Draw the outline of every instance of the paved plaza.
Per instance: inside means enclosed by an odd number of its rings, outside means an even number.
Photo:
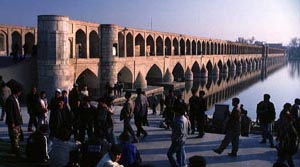
[[[195,138],[197,135],[190,135],[186,144],[186,150],[188,157],[195,155],[203,155],[207,161],[208,167],[254,167],[271,167],[276,158],[276,149],[270,148],[268,144],[259,144],[261,137],[257,135],[252,135],[248,138],[244,137],[240,137],[240,148],[238,152],[238,157],[230,157],[226,154],[231,151],[231,145],[220,155],[218,155],[212,151],[213,148],[217,148],[224,136],[223,135],[206,133],[203,139]],[[166,153],[171,143],[170,140],[171,131],[159,128],[159,124],[162,119],[157,115],[149,115],[150,126],[145,128],[148,132],[148,136],[144,139],[140,139],[140,143],[136,144],[142,155],[143,162],[152,164],[158,167],[169,167]],[[123,127],[123,122],[119,122],[120,107],[115,107],[115,113],[114,117],[116,134],[119,135]],[[4,122],[0,122],[0,139],[8,140],[7,128]],[[25,124],[23,126],[25,137],[28,136],[27,128],[28,118],[27,112],[25,107],[22,107],[22,111]],[[298,150],[297,155],[293,157],[296,167],[299,166],[300,155]],[[152,111],[148,112],[152,114]]]

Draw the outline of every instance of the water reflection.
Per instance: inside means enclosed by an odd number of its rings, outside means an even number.
[[[270,69],[264,71],[260,70],[258,70],[250,72],[241,73],[241,74],[236,73],[235,75],[231,74],[225,75],[221,75],[217,77],[204,78],[194,81],[185,82],[184,94],[184,98],[187,103],[189,99],[192,96],[191,91],[191,89],[197,89],[198,91],[203,90],[206,92],[206,96],[208,104],[208,108],[212,107],[215,104],[221,102],[234,96],[250,87],[254,84],[260,81],[265,80],[268,75],[270,75],[283,66],[282,64],[281,66],[277,66]],[[179,89],[175,91],[178,91],[183,89]]]
[[[300,75],[300,61],[290,61],[288,65],[290,77],[292,78],[299,77]]]

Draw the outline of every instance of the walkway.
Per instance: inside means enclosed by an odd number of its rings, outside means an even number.
[[[260,136],[256,135],[252,135],[248,138],[242,137],[240,139],[240,148],[238,153],[238,157],[230,157],[226,154],[231,151],[231,145],[220,155],[215,154],[212,149],[217,147],[220,143],[223,138],[223,135],[213,134],[207,134],[201,139],[195,138],[195,135],[191,135],[188,140],[186,145],[186,149],[188,157],[195,155],[201,155],[205,157],[207,161],[208,167],[254,167],[271,167],[273,163],[276,159],[276,149],[272,148],[269,148],[269,145],[265,145],[259,144]],[[154,165],[157,167],[169,167],[169,162],[168,164],[166,153],[170,145],[170,136],[171,132],[157,127],[162,119],[159,116],[149,115],[150,126],[146,128],[148,132],[148,136],[144,139],[141,139],[141,142],[137,144],[137,146],[141,153],[143,161]],[[123,128],[123,124],[119,121],[119,117],[120,107],[116,107],[116,115],[114,116],[116,133],[119,134]],[[7,129],[3,122],[0,122],[0,139],[8,139]],[[22,107],[23,117],[25,122],[28,123],[28,117],[27,113],[26,108]],[[295,165],[299,167],[300,152],[299,150],[297,154],[294,158]],[[28,132],[26,132],[26,128],[27,124],[24,124],[23,129],[26,137],[28,136]],[[149,113],[153,113],[150,110]]]

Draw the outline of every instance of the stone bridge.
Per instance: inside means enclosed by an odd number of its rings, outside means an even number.
[[[212,39],[186,35],[124,27],[112,24],[101,24],[72,20],[65,16],[49,15],[40,15],[38,19],[37,35],[33,33],[35,39],[38,38],[37,75],[39,88],[48,92],[52,92],[55,88],[70,89],[75,81],[81,84],[88,84],[91,90],[100,94],[104,93],[105,86],[121,82],[125,84],[125,88],[145,88],[149,85],[153,85],[164,82],[200,80],[202,78],[206,78],[217,77],[221,75],[233,75],[260,70],[278,64],[283,63],[285,59],[285,49],[271,48],[266,45],[253,45],[234,42],[224,40]],[[2,31],[4,28],[0,26],[0,53],[2,48],[9,49],[13,42],[9,42],[11,37],[7,31]],[[36,29],[32,28],[32,32],[36,32]]]

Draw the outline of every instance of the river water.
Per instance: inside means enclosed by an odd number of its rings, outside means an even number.
[[[258,73],[256,77],[252,77],[255,78],[246,82],[246,84],[238,85],[232,88],[228,88],[232,93],[226,93],[229,91],[225,91],[226,94],[225,96],[223,92],[220,98],[220,94],[214,95],[210,95],[213,97],[208,97],[209,109],[206,113],[211,116],[215,109],[215,104],[226,104],[230,105],[230,109],[232,109],[231,104],[231,100],[234,96],[240,98],[241,103],[248,112],[248,116],[253,120],[257,119],[256,118],[256,107],[257,103],[263,99],[263,94],[267,93],[271,95],[271,99],[270,100],[274,103],[276,111],[276,120],[279,116],[279,114],[282,109],[284,104],[287,102],[294,104],[294,98],[300,98],[300,62],[290,62],[285,65],[277,69],[272,72],[269,72],[266,76],[262,78]],[[185,101],[188,102],[188,99],[191,95],[191,93],[185,93]],[[208,81],[204,86],[208,87],[207,86]],[[219,83],[216,80],[215,83]],[[185,92],[190,92],[189,90]]]

